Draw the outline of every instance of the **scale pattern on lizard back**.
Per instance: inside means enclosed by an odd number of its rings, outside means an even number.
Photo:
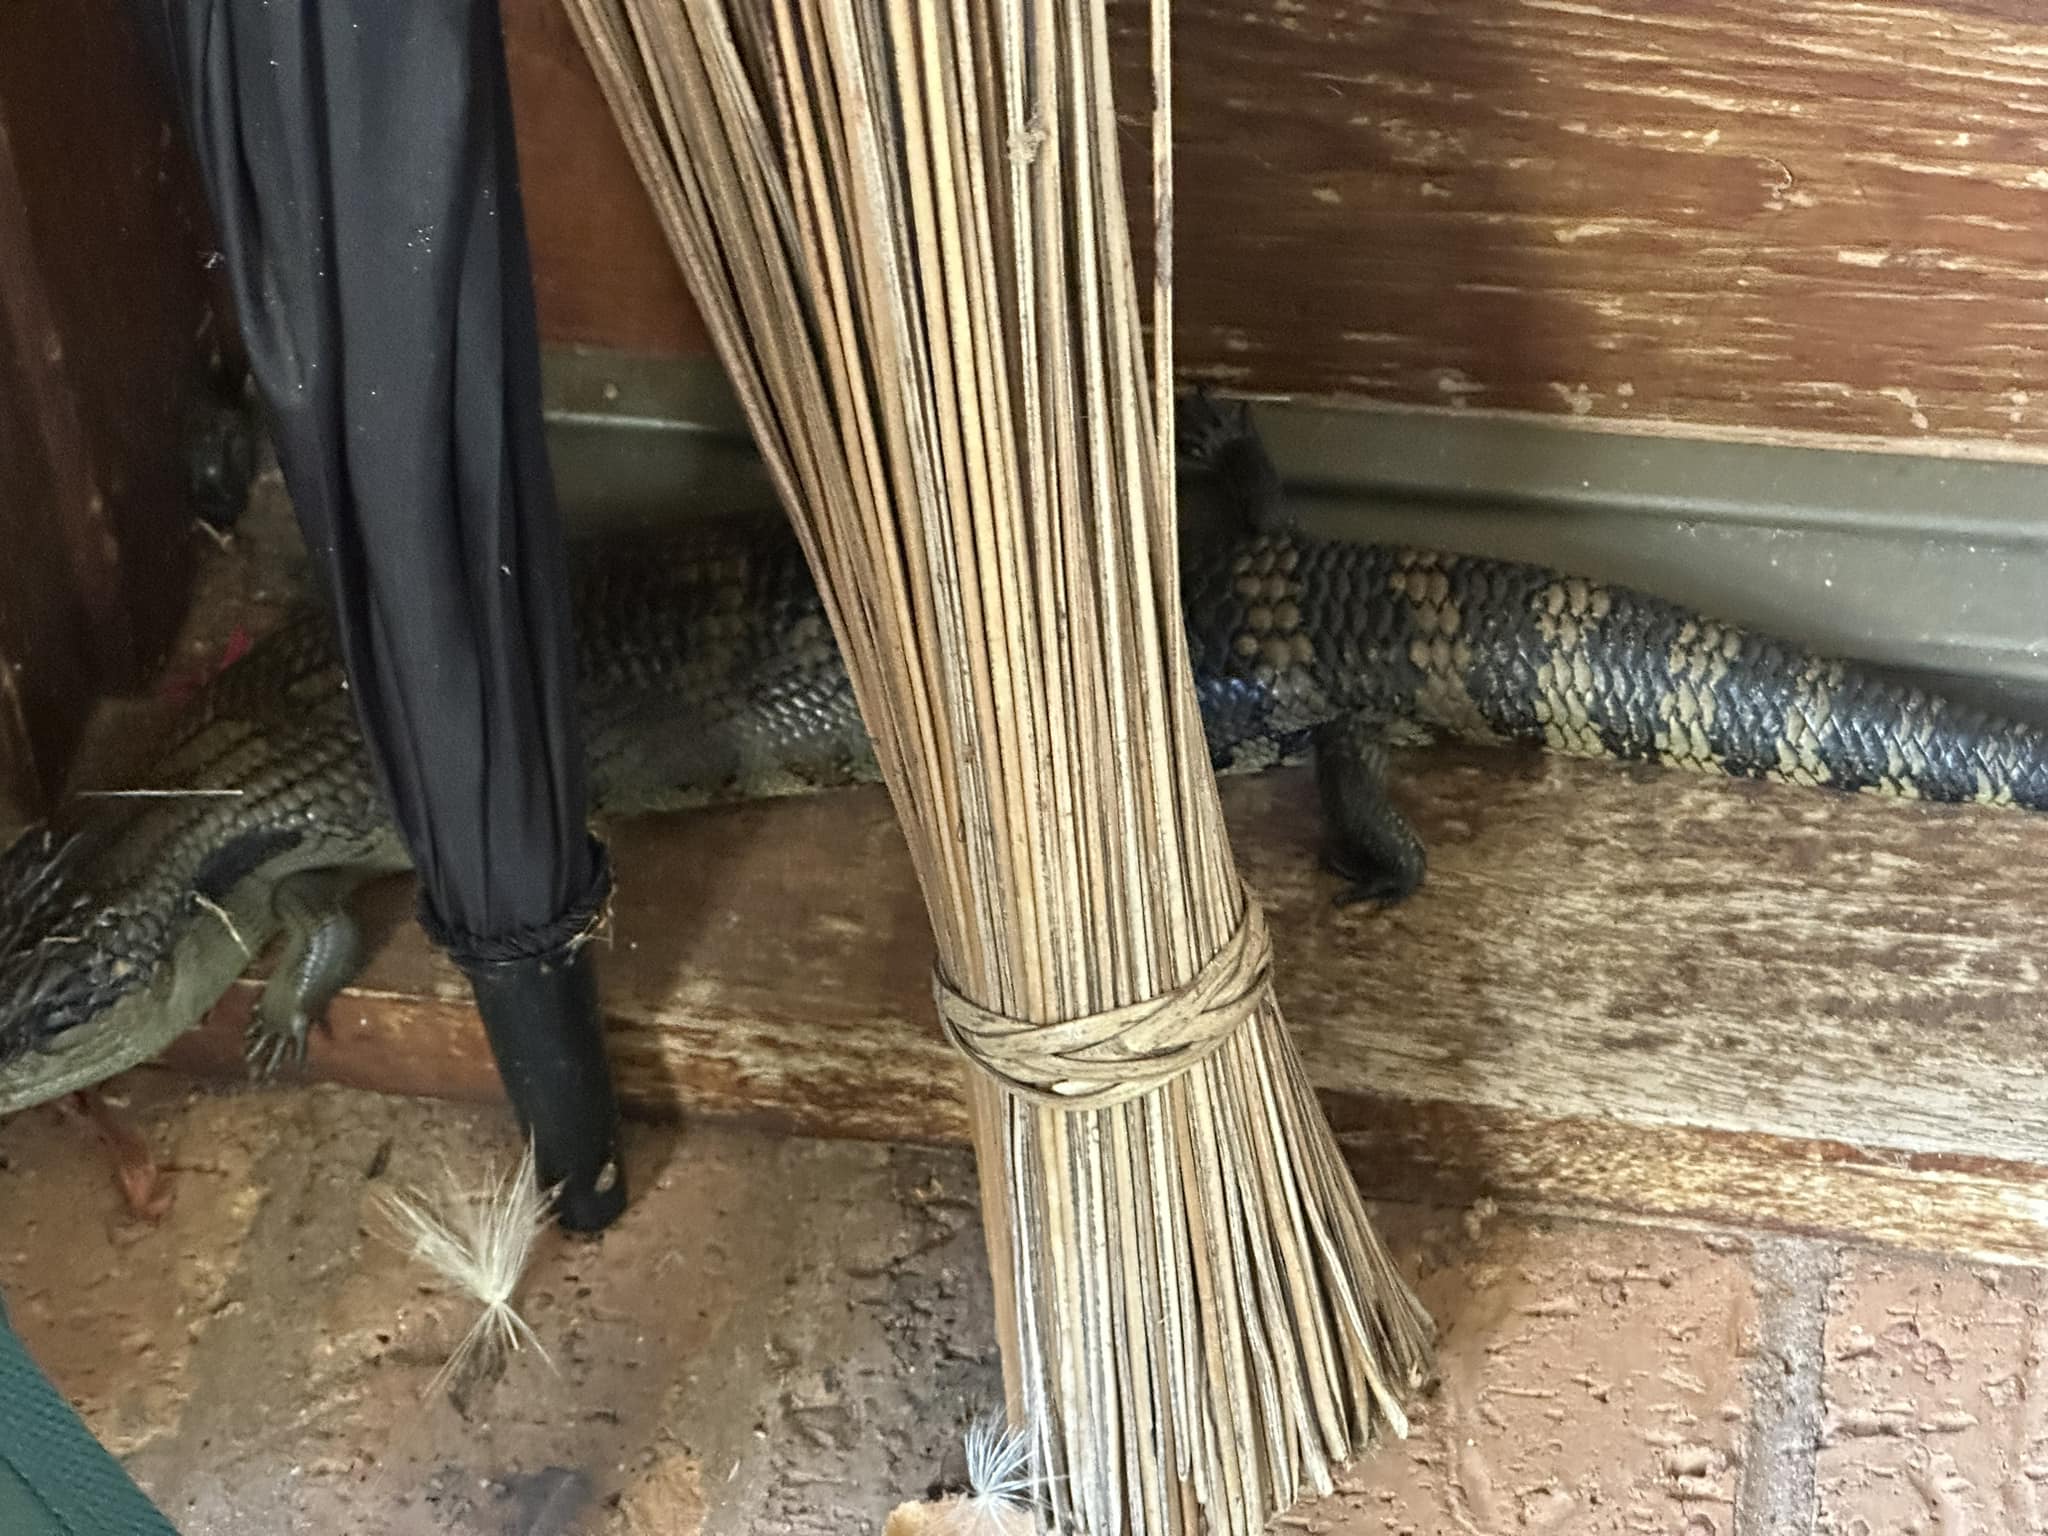
[[[1398,742],[1434,735],[1481,744],[1529,743],[1565,755],[1662,764],[1698,772],[1936,800],[2048,808],[2048,739],[2039,731],[1709,618],[1652,596],[1522,564],[1382,546],[1318,542],[1280,533],[1252,539],[1225,564],[1190,573],[1186,596],[1197,678],[1219,768],[1255,768],[1302,754],[1316,728],[1338,719],[1362,719]]]
[[[574,571],[580,666],[579,689],[594,803],[609,816],[798,793],[876,780],[879,770],[819,593],[792,537],[711,524],[693,533],[644,535],[577,551]]]
[[[1421,849],[1384,796],[1385,743],[1439,735],[1849,790],[2048,808],[2048,746],[2039,732],[1713,622],[1655,598],[1515,564],[1316,540],[1240,524],[1186,545],[1183,584],[1194,678],[1214,763],[1223,771],[1252,770],[1313,753],[1326,815],[1349,854],[1332,860],[1366,895],[1395,900],[1421,877]],[[316,893],[289,881],[333,878],[338,886],[406,861],[380,807],[324,620],[308,613],[262,643],[207,690],[151,780],[157,787],[231,792],[155,801],[80,802],[0,856],[0,1115],[150,1058],[199,1019]],[[808,791],[875,778],[874,758],[819,597],[788,529],[740,537],[690,527],[579,552],[576,571],[581,703],[598,814]],[[308,965],[348,947],[321,941],[302,950]]]
[[[270,888],[297,871],[338,866],[398,870],[407,863],[376,795],[324,616],[309,610],[295,617],[201,693],[157,761],[146,788],[172,792],[159,799],[76,799],[0,857],[0,1064],[54,1042],[123,1003],[140,1013],[171,1005],[180,987],[197,996],[225,991],[275,931],[267,907]],[[99,1058],[88,1051],[49,1076],[56,1092],[94,1080]],[[165,962],[183,946],[187,959],[177,976]],[[11,1106],[0,1082],[0,1111]]]

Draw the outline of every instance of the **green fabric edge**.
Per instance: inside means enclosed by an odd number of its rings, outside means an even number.
[[[8,1323],[4,1307],[0,1305],[0,1531],[7,1536],[178,1536],[169,1521],[145,1496],[114,1457],[96,1439],[32,1359]]]

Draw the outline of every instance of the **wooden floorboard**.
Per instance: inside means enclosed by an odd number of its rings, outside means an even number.
[[[2048,926],[2048,820],[2006,811],[1926,807],[1498,754],[1434,754],[1407,762],[1398,790],[1432,852],[1425,890],[1394,913],[1337,910],[1318,866],[1312,788],[1299,772],[1228,784],[1224,795],[1238,858],[1273,920],[1281,998],[1312,1073],[1369,1190],[1774,1225],[1996,1256],[2048,1258],[2048,1050],[2037,961]],[[627,1094],[646,1110],[744,1116],[819,1135],[953,1141],[966,1133],[959,1071],[931,1024],[928,926],[885,797],[859,792],[646,821],[615,830],[620,886],[603,983]],[[460,978],[423,945],[399,887],[374,896],[381,941],[362,986],[339,1003],[312,1070],[364,1086],[465,1097],[492,1096],[496,1084]],[[228,1069],[247,988],[174,1056],[185,1067]]]

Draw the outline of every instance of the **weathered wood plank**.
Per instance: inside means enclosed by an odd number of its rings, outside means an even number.
[[[205,207],[156,85],[114,0],[20,0],[0,8],[0,550],[0,667],[12,669],[0,686],[0,752],[33,759],[10,774],[15,782],[53,790],[96,691],[135,685],[157,665],[182,613],[195,553],[185,494],[185,413],[222,338],[213,330]]]
[[[1181,353],[1193,371],[1253,388],[1463,407],[1559,412],[1607,421],[2033,446],[2048,444],[2048,401],[2036,355],[2047,330],[2048,262],[2036,236],[2048,210],[2039,143],[2048,118],[2048,15],[2020,0],[1910,5],[1831,0],[1790,8],[1759,0],[1687,0],[1652,6],[1572,0],[1320,0],[1247,6],[1195,0],[1176,7],[1178,99],[1187,104],[1178,216]]]
[[[2048,1253],[2048,1215],[2039,1196],[2048,1166],[2007,1160],[1917,1156],[1820,1139],[1782,1138],[1687,1127],[1635,1125],[1615,1118],[1552,1118],[1527,1111],[1405,1100],[1348,1099],[1326,1093],[1323,1098],[1355,1173],[1368,1193],[1451,1204],[1491,1196],[1525,1208],[1767,1228],[1926,1250],[1952,1257],[2040,1263]]]
[[[86,520],[91,494],[84,435],[61,369],[61,337],[29,233],[28,210],[5,114],[0,112],[0,484],[0,541],[11,553],[0,569],[0,791],[15,807],[38,811],[55,785],[56,765],[78,739],[98,669],[125,656],[125,621],[118,607],[118,571],[110,557],[113,541]]]
[[[1941,0],[1925,4],[1692,0],[1640,6],[1600,0],[1183,0],[1175,8],[1178,125],[1177,346],[1186,372],[1248,391],[1560,415],[1593,423],[1737,435],[1837,434],[1931,448],[2048,452],[2048,382],[2039,361],[2048,332],[2048,262],[2037,233],[2048,224],[2048,14],[2025,0]],[[700,345],[625,161],[552,0],[511,0],[506,21],[522,71],[529,182],[550,335],[642,351]],[[1118,0],[1120,81],[1134,112],[1148,102],[1139,0]],[[1134,119],[1125,140],[1137,179],[1148,142]]]
[[[561,0],[509,0],[502,10],[539,318],[546,339],[560,345],[623,346],[667,357],[708,352],[707,336],[573,31]]]
[[[2048,1039],[2037,966],[2048,902],[2035,873],[2048,853],[2048,819],[1910,806],[1568,763],[1432,753],[1401,790],[1434,854],[1430,882],[1411,904],[1389,915],[1336,910],[1314,861],[1316,823],[1306,778],[1287,773],[1225,787],[1234,846],[1273,920],[1282,1000],[1314,1077],[1371,1188],[1854,1232],[1887,1241],[2048,1258]],[[604,984],[629,1094],[647,1108],[757,1117],[812,1134],[951,1140],[965,1136],[959,1069],[930,1025],[926,921],[884,796],[858,793],[637,824],[618,839],[621,881]],[[488,1097],[496,1090],[460,979],[420,944],[396,890],[383,910],[389,941],[314,1053],[316,1070],[366,1086]],[[182,1049],[181,1064],[223,1067],[235,1058],[232,1019]]]

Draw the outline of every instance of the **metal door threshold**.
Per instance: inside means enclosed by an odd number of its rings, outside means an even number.
[[[1255,412],[1305,527],[1327,536],[1403,543],[1522,560],[1645,589],[1727,620],[1770,631],[1828,654],[1859,658],[1994,706],[2048,719],[2048,465],[1831,448],[1735,443],[1602,432],[1539,420],[1261,402]],[[558,477],[575,522],[654,521],[707,512],[776,513],[773,493],[721,371],[708,360],[677,362],[590,352],[554,352],[548,360],[548,401]]]

